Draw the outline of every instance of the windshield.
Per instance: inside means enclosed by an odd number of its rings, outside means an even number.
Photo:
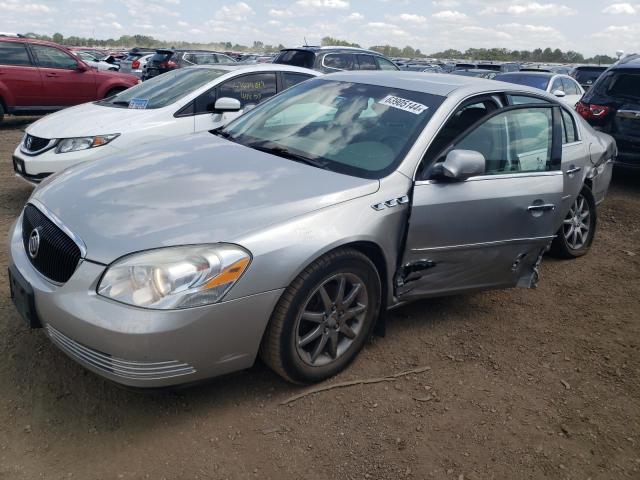
[[[494,80],[502,81],[510,83],[523,85],[532,87],[546,91],[549,82],[550,76],[544,75],[510,74],[502,74],[494,77]]]
[[[367,178],[381,178],[395,169],[429,120],[446,98],[430,94],[373,85],[314,79],[293,87],[259,106],[230,124],[218,133],[240,144],[337,172]]]
[[[101,105],[124,108],[130,107],[131,101],[135,98],[137,105],[143,105],[143,109],[153,109],[162,108],[173,103],[197,89],[217,78],[229,72],[225,70],[221,70],[210,68],[185,68],[171,71],[128,89],[114,96],[96,103]]]

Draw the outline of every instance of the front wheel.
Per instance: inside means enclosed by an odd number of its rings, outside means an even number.
[[[551,249],[552,255],[562,258],[570,259],[579,257],[586,254],[589,250],[595,236],[597,223],[597,215],[595,201],[590,189],[586,186],[584,186],[572,205],[567,215],[563,221],[562,227],[558,230],[557,235],[552,244]]]
[[[303,271],[284,292],[274,311],[261,346],[260,356],[265,363],[286,380],[302,384],[319,382],[340,372],[356,357],[366,341],[379,314],[381,299],[381,281],[375,266],[368,257],[355,250],[346,248],[334,251],[317,260]]]

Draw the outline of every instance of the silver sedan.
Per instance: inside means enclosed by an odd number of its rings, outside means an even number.
[[[89,369],[113,381],[141,388],[187,383],[250,367],[258,355],[281,376],[296,383],[318,382],[338,373],[354,359],[388,308],[414,299],[500,288],[536,286],[539,264],[547,250],[569,259],[587,253],[596,233],[596,205],[605,198],[616,148],[611,137],[593,130],[573,111],[548,94],[528,87],[458,76],[403,72],[350,72],[311,80],[290,88],[221,129],[180,138],[71,168],[44,182],[31,197],[10,235],[10,278],[14,303],[30,327],[41,327],[60,349]]]

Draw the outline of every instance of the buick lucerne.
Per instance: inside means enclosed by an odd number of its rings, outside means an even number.
[[[10,277],[15,306],[31,327],[42,327],[53,343],[85,367],[113,381],[141,388],[187,383],[250,367],[258,356],[283,378],[298,383],[318,382],[340,372],[353,360],[387,309],[411,300],[479,290],[535,286],[542,257],[548,249],[569,259],[587,253],[596,232],[596,206],[606,195],[616,148],[611,136],[594,131],[578,114],[546,92],[517,85],[458,76],[405,72],[348,72],[319,77],[294,86],[221,128],[117,154],[101,161],[84,163],[43,181],[30,198],[10,235]]]

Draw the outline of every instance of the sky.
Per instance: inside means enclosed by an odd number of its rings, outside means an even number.
[[[319,44],[321,37],[330,36],[358,43],[365,47],[382,44],[420,48],[425,54],[451,48],[464,50],[471,47],[504,47],[512,49],[557,48],[577,51],[587,55],[599,53],[614,55],[616,51],[640,52],[640,3],[603,0],[560,0],[556,2],[509,0],[231,0],[0,0],[0,32],[24,33],[30,31],[45,34],[61,33],[65,36],[92,36],[98,38],[117,38],[124,34],[146,34],[162,40],[184,40],[202,43],[224,41],[251,45],[254,40],[276,45],[294,46],[303,44],[306,37],[308,44]]]

